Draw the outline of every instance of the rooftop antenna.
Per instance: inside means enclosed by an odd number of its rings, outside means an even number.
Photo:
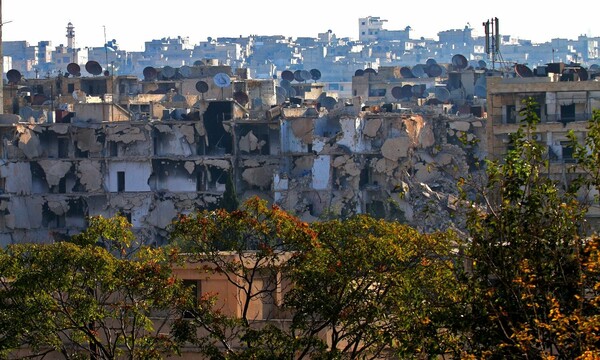
[[[496,62],[502,63],[503,61],[500,50],[501,36],[499,30],[499,20],[496,16],[494,18],[486,20],[483,24],[485,32],[485,52],[489,55],[491,55],[492,64],[492,68],[494,71]]]
[[[103,25],[104,35],[104,40],[105,54],[106,68],[108,69],[109,64],[108,61],[108,47],[106,33],[106,27],[107,26]],[[113,70],[113,74],[114,76],[114,72]]]

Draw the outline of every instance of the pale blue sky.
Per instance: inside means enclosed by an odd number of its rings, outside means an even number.
[[[103,46],[105,25],[107,39],[116,39],[122,48],[133,51],[142,51],[144,41],[166,37],[188,36],[193,44],[209,37],[234,36],[254,34],[316,37],[318,33],[330,29],[340,37],[358,38],[358,18],[370,15],[387,19],[386,29],[403,29],[409,24],[413,29],[413,37],[435,37],[438,31],[462,28],[469,22],[477,35],[482,33],[482,21],[497,16],[500,20],[501,33],[541,42],[557,37],[574,39],[581,34],[600,37],[600,17],[597,3],[591,1],[561,2],[545,2],[526,0],[482,1],[458,0],[392,1],[370,0],[366,2],[314,0],[282,1],[263,0],[199,1],[173,1],[87,0],[83,1],[49,0],[3,0],[3,40],[28,40],[32,45],[41,40],[50,40],[55,46],[66,42],[66,25],[70,21],[74,24],[78,46]]]

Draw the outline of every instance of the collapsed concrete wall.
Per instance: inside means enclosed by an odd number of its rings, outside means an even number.
[[[282,139],[288,139],[287,158],[274,178],[273,188],[276,201],[286,208],[306,219],[326,218],[332,216],[345,216],[365,212],[375,216],[407,222],[427,231],[455,225],[451,220],[453,210],[448,204],[450,195],[455,195],[457,178],[466,174],[471,168],[471,164],[483,155],[476,141],[485,137],[481,119],[472,117],[462,118],[388,113],[376,114],[364,112],[354,117],[344,114],[322,114],[314,118],[287,118],[281,122]],[[428,213],[427,209],[436,209],[432,214],[426,219],[423,214]]]

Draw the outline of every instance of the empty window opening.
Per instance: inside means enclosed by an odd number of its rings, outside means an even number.
[[[125,191],[125,172],[123,171],[118,171],[117,174],[117,190],[118,192],[122,192]]]

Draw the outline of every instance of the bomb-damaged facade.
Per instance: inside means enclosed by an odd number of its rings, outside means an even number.
[[[200,64],[186,68],[149,68],[143,80],[128,76],[68,76],[12,82],[5,86],[4,114],[0,126],[2,142],[0,157],[0,240],[3,245],[19,242],[47,242],[81,231],[88,216],[125,214],[146,241],[161,244],[167,240],[169,224],[178,214],[217,207],[230,174],[241,200],[256,195],[277,204],[307,221],[363,213],[409,223],[425,231],[455,226],[455,180],[469,171],[469,163],[484,156],[482,144],[464,147],[464,138],[475,144],[475,139],[486,143],[484,120],[467,112],[449,116],[458,108],[445,102],[425,101],[423,94],[388,102],[358,95],[345,100],[323,90],[323,84],[313,80],[290,81],[249,79],[245,71],[215,64]],[[375,74],[363,74],[370,87],[379,82],[388,84],[388,92],[408,84],[415,85],[415,80],[386,75],[400,72],[395,66]],[[225,74],[225,83],[215,80]],[[360,87],[365,78],[354,82]]]

